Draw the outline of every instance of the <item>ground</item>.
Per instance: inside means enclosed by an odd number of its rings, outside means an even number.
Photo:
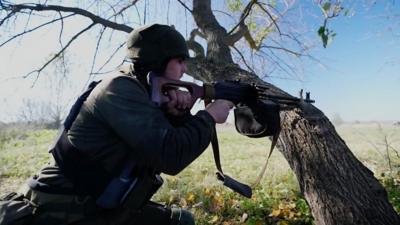
[[[211,147],[197,160],[176,177],[163,175],[165,182],[163,186],[153,198],[153,200],[169,205],[175,204],[195,212],[198,224],[313,224],[313,220],[306,202],[301,194],[295,177],[282,155],[276,150],[272,155],[265,177],[254,191],[252,199],[248,199],[239,196],[223,186],[216,178],[215,174],[216,170]],[[355,123],[336,126],[337,131],[360,161],[366,165],[384,185],[389,194],[389,199],[399,213],[400,211],[400,127],[390,123]],[[30,176],[34,174],[50,160],[47,149],[57,132],[53,130],[20,128],[0,129],[0,196],[15,190]],[[255,179],[264,163],[269,149],[270,142],[267,138],[255,139],[247,138],[236,133],[233,126],[226,125],[218,127],[218,131],[221,153],[221,162],[225,173],[245,183],[252,183]]]

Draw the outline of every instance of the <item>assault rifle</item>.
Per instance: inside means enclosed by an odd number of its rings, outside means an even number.
[[[201,86],[194,83],[177,80],[167,79],[150,72],[149,76],[151,88],[152,88],[151,93],[152,101],[161,107],[161,104],[169,101],[167,93],[168,89],[177,89],[182,88],[187,90],[192,96],[193,103],[198,99],[209,101],[216,99],[223,99],[231,101],[236,105],[239,104],[246,104],[251,105],[258,100],[264,100],[271,101],[284,107],[297,106],[301,103],[314,103],[315,101],[310,99],[310,93],[307,91],[305,99],[301,98],[274,95],[270,94],[266,94],[266,92],[269,88],[267,86],[253,83],[249,84],[239,80],[229,81],[221,81],[210,84],[205,83]]]
[[[150,73],[148,78],[151,86],[151,97],[153,102],[160,106],[169,101],[168,90],[184,89],[190,93],[192,97],[192,105],[199,99],[203,99],[206,103],[216,99],[223,99],[231,101],[235,104],[235,126],[238,132],[249,137],[258,137],[273,136],[270,152],[266,162],[253,187],[259,182],[265,171],[269,159],[275,145],[276,145],[280,131],[280,111],[297,107],[301,108],[315,101],[310,99],[310,93],[306,93],[305,99],[301,96],[299,98],[288,96],[284,96],[267,93],[270,88],[267,86],[254,83],[241,82],[240,80],[230,81],[219,81],[211,84],[205,83],[201,86],[194,83],[177,80],[172,80]],[[218,170],[217,175],[218,179],[224,182],[224,185],[241,194],[250,198],[252,194],[251,187],[237,181],[223,173],[219,157],[219,150],[215,127],[214,126],[211,141],[213,149],[216,166]]]

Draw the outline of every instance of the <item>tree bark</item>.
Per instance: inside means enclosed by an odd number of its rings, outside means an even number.
[[[363,165],[352,153],[337,133],[334,127],[323,113],[312,105],[304,105],[304,108],[281,112],[281,124],[282,128],[280,136],[281,144],[280,150],[283,154],[296,175],[300,185],[301,190],[310,206],[316,225],[400,225],[400,219],[388,200],[386,191],[368,168]],[[196,77],[203,77],[202,81],[233,79],[239,78],[244,81],[262,82],[271,88],[269,94],[288,95],[281,90],[260,80],[256,75],[240,69],[237,65],[233,64],[230,49],[226,44],[227,32],[221,29],[212,12],[210,0],[193,0],[193,15],[198,26],[206,36],[208,52],[205,59],[190,62],[189,71]],[[229,51],[225,50],[226,45]]]
[[[210,61],[221,65],[227,63],[233,63],[229,47],[227,40],[228,36],[226,29],[219,24],[212,12],[211,5],[211,0],[193,0],[193,16],[196,23],[203,33],[205,34],[207,42],[207,54],[206,58]]]
[[[347,224],[368,225],[376,225],[380,224],[391,225],[400,224],[400,218],[388,201],[387,193],[371,171],[362,164],[352,153],[337,133],[334,127],[321,112],[316,110],[308,120],[299,109],[290,112],[282,113],[282,126],[281,137],[284,143],[281,150],[297,177],[302,191],[311,208],[316,224],[321,225]]]
[[[310,105],[304,108],[281,112],[281,123],[282,129],[280,135],[281,144],[279,148],[297,177],[302,192],[308,202],[317,225],[400,225],[400,219],[388,200],[386,191],[371,171],[362,164],[352,153],[337,133],[334,127],[323,113],[313,106]],[[235,65],[220,66],[212,63],[203,62],[198,64],[199,72],[206,78],[218,80],[241,78],[250,82],[260,82],[255,76],[246,71],[240,69]],[[270,94],[288,95],[270,84],[263,83],[271,88]]]

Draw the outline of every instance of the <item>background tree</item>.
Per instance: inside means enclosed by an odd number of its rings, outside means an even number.
[[[188,62],[188,73],[197,79],[204,81],[239,78],[244,81],[263,83],[270,87],[269,94],[288,96],[288,94],[274,86],[265,82],[261,78],[275,70],[285,71],[289,74],[295,74],[296,70],[287,58],[298,60],[303,57],[310,57],[307,52],[310,46],[298,34],[292,25],[296,19],[290,17],[291,7],[297,2],[288,0],[276,1],[227,1],[233,12],[231,23],[223,24],[218,14],[225,15],[226,11],[215,10],[210,0],[200,0],[186,1],[168,1],[167,11],[171,5],[183,7],[186,21],[193,19],[195,27],[188,35],[188,43],[193,56]],[[280,149],[298,178],[301,190],[309,204],[317,224],[400,224],[400,219],[388,201],[386,191],[374,177],[372,172],[356,159],[344,142],[338,135],[333,126],[323,113],[315,107],[311,106],[304,110],[295,109],[281,112],[282,126],[280,137],[282,144]],[[124,38],[116,37],[117,31],[130,32],[133,28],[127,24],[137,25],[131,21],[142,21],[146,23],[146,19],[149,14],[150,1],[122,1],[108,1],[78,2],[72,7],[63,5],[56,0],[53,6],[50,1],[25,4],[18,4],[8,1],[0,1],[1,10],[0,26],[11,34],[0,46],[45,26],[60,25],[60,47],[52,58],[26,76],[39,76],[44,69],[84,34],[88,32],[96,32],[98,35],[90,75],[101,73],[104,68],[124,45]],[[327,23],[330,19],[339,15],[343,8],[343,2],[339,1],[316,1],[324,14],[323,24],[318,32],[325,46],[334,35],[328,28]],[[63,34],[64,23],[73,17],[85,17],[89,22],[86,26],[69,37],[66,43]],[[108,36],[108,42],[115,47],[115,53],[98,66],[96,60],[104,36]],[[26,19],[28,25],[19,33],[15,33],[12,28],[13,22]],[[30,25],[31,18],[41,16],[48,19],[40,24]],[[143,2],[143,13],[136,13],[138,3]]]
[[[24,122],[30,125],[52,129],[58,129],[66,114],[70,99],[68,100],[69,92],[73,92],[73,88],[71,87],[71,83],[68,76],[69,73],[70,63],[64,53],[57,57],[50,67],[49,72],[45,72],[43,82],[44,84],[42,88],[48,93],[48,97],[44,99],[38,98],[35,96],[30,96],[25,98],[17,116],[19,121]]]
[[[332,122],[335,126],[339,126],[343,124],[345,122],[342,118],[339,113],[335,113],[332,118]]]

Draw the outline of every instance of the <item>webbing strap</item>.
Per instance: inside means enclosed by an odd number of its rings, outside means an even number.
[[[251,187],[236,180],[223,173],[222,168],[220,161],[219,150],[218,140],[215,126],[214,126],[210,129],[212,129],[211,136],[211,141],[213,152],[215,162],[217,169],[218,170],[216,174],[218,179],[223,182],[224,185],[236,192],[250,199],[252,195],[252,191]]]
[[[223,184],[231,189],[236,192],[246,197],[251,198],[252,194],[252,188],[255,188],[260,182],[266,171],[267,166],[270,158],[277,143],[280,133],[280,129],[274,134],[271,145],[270,150],[265,163],[262,169],[254,182],[250,186],[242,183],[234,179],[223,173],[223,172],[220,160],[219,147],[216,129],[215,126],[212,129],[211,143],[213,151],[214,159],[217,169],[218,170],[216,174],[218,179],[223,182]]]
[[[267,166],[270,158],[279,138],[280,130],[278,130],[274,135],[272,141],[269,153],[266,160],[264,165],[262,169],[256,179],[251,185],[251,188],[255,188],[260,182],[266,171]]]

